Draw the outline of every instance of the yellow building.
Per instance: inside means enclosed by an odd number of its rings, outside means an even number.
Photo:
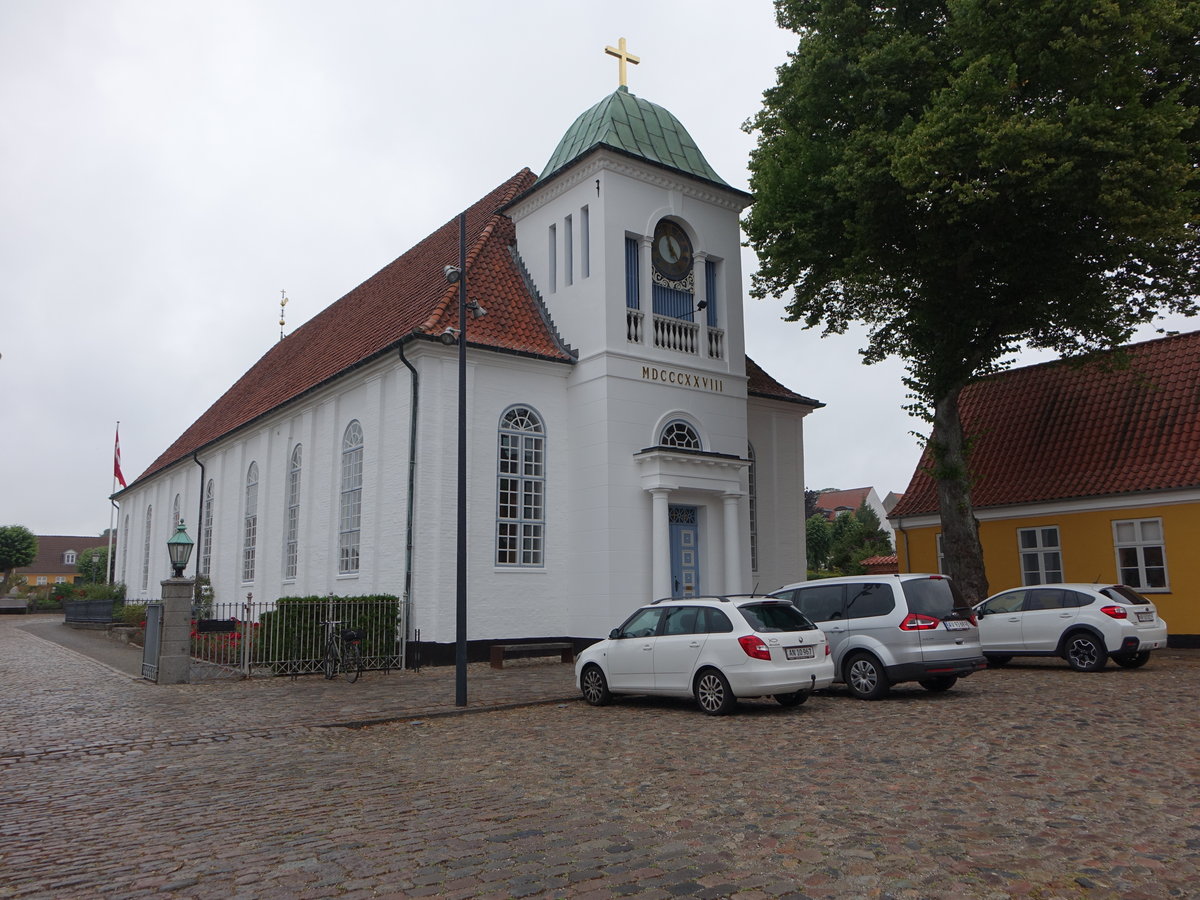
[[[65,583],[72,584],[78,579],[77,564],[78,558],[83,551],[95,547],[108,547],[108,538],[97,536],[68,536],[56,535],[44,536],[38,535],[38,554],[30,566],[16,569],[14,574],[25,577],[27,586],[34,587]]]
[[[1200,646],[1200,556],[1195,549],[1200,537],[1200,331],[1131,345],[1120,355],[1102,354],[1083,364],[1058,362],[1016,369],[981,380],[965,388],[959,401],[965,431],[971,442],[972,494],[990,591],[1055,581],[1125,583],[1148,597],[1168,624],[1172,646]],[[945,571],[935,486],[923,457],[905,494],[890,514],[901,571]]]

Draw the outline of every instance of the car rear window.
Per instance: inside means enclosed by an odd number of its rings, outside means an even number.
[[[785,632],[814,630],[816,626],[810,621],[791,603],[783,602],[774,603],[755,603],[742,605],[738,608],[752,628],[758,633]]]
[[[1109,598],[1125,605],[1147,605],[1152,602],[1128,586],[1120,585],[1115,585],[1104,588],[1100,592]]]
[[[910,612],[942,619],[950,617],[968,617],[971,613],[971,608],[950,579],[940,578],[929,578],[909,579],[902,581],[903,590]]]

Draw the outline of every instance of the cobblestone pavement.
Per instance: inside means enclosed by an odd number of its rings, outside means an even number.
[[[18,620],[0,617],[0,897],[55,898],[617,897],[1008,898],[1125,900],[1200,896],[1200,761],[1196,724],[1200,651],[1159,652],[1144,669],[1078,674],[1053,659],[979,673],[939,696],[901,685],[882,703],[862,703],[835,689],[794,710],[755,700],[729,718],[706,718],[689,703],[638,698],[595,710],[574,699],[571,668],[537,660],[499,671],[470,666],[470,715],[453,715],[454,669],[367,676],[355,685],[313,677],[212,685],[150,686],[34,635]],[[388,720],[368,727],[325,727],[370,720]]]

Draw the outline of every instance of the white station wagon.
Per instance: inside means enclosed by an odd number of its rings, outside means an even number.
[[[739,698],[773,696],[782,706],[799,706],[814,690],[828,687],[833,681],[833,668],[825,635],[790,602],[759,596],[706,596],[659,600],[637,610],[605,639],[585,649],[576,660],[576,683],[587,702],[595,707],[609,703],[614,694],[652,694],[695,698],[702,710],[712,716],[731,713]]]

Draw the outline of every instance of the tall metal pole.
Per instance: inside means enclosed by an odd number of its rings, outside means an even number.
[[[460,245],[458,377],[457,544],[456,643],[456,706],[463,707],[467,705],[466,667],[467,663],[466,590],[467,509],[466,498],[466,372],[467,310],[466,233],[466,212],[462,212],[459,221],[459,241]]]

